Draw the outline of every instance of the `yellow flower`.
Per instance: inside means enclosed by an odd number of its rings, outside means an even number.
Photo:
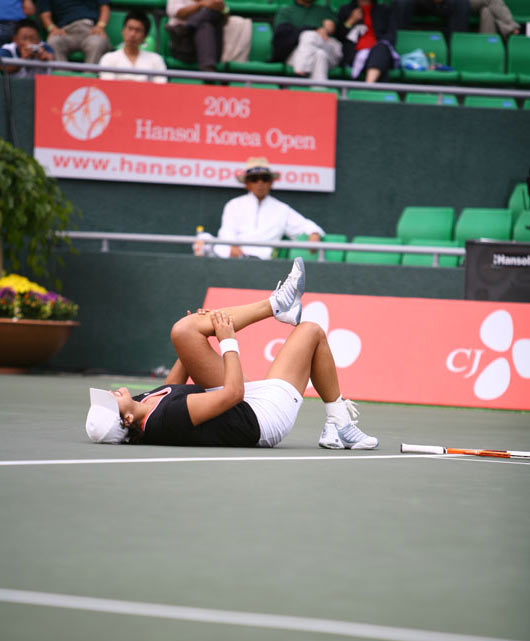
[[[33,291],[42,294],[46,294],[47,290],[41,286],[20,275],[15,274],[11,274],[0,279],[0,288],[5,287],[10,287],[18,293],[24,293],[28,291]]]

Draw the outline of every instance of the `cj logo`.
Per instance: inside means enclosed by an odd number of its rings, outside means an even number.
[[[329,326],[329,314],[327,306],[319,301],[310,303],[303,309],[301,321],[311,321],[320,325],[326,334],[337,368],[346,368],[352,365],[356,361],[360,354],[362,345],[361,340],[358,335],[351,331],[346,329],[335,329],[328,332]],[[271,362],[274,360],[273,351],[276,347],[286,342],[281,338],[271,340],[264,349],[264,355],[267,360]]]
[[[519,376],[525,379],[530,379],[530,339],[524,338],[514,341],[514,330],[512,316],[506,310],[498,310],[488,315],[482,323],[480,329],[480,338],[484,346],[495,352],[507,354],[495,359],[480,372],[474,383],[474,393],[480,400],[491,400],[499,398],[507,391],[511,378],[511,369],[510,362],[507,357],[511,347],[511,358],[515,370]],[[448,355],[446,361],[446,366],[449,371],[463,375],[465,379],[472,377],[479,369],[485,349],[457,348]]]
[[[101,135],[108,125],[111,117],[111,104],[104,92],[94,87],[81,87],[70,94],[66,99],[63,105],[61,114],[63,126],[69,135],[79,140],[91,140]]]

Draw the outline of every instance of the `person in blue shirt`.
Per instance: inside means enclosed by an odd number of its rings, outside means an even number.
[[[54,59],[54,54],[52,48],[42,41],[36,24],[30,19],[23,19],[16,24],[13,42],[5,44],[0,48],[0,58],[19,58],[29,60],[35,60],[48,61]],[[45,69],[37,69],[34,67],[21,67],[17,65],[9,65],[4,63],[4,69],[9,73],[17,77],[29,77],[39,73],[45,73]]]
[[[105,31],[110,15],[109,0],[38,0],[38,7],[42,23],[48,34],[47,42],[54,49],[56,61],[67,61],[70,54],[76,51],[82,51],[84,55],[84,63],[98,64],[102,55],[111,49],[111,45]]]
[[[0,5],[0,46],[11,42],[14,35],[16,23],[25,18],[34,14],[36,9],[33,0],[1,0]]]

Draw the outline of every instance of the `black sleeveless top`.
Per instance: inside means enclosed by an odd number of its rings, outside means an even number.
[[[158,404],[146,418],[144,436],[140,443],[146,444],[178,446],[200,446],[255,447],[260,439],[260,429],[256,415],[248,403],[243,401],[222,414],[196,426],[192,425],[187,406],[186,398],[188,394],[203,393],[204,389],[197,385],[163,385],[151,391],[132,397],[140,402],[151,395],[166,392]]]

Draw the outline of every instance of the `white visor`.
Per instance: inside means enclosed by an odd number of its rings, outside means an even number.
[[[87,416],[86,425],[86,431],[91,441],[98,443],[107,443],[118,444],[124,442],[128,434],[128,430],[122,427],[117,399],[111,392],[104,390],[94,388],[90,388],[90,399],[91,405]]]

